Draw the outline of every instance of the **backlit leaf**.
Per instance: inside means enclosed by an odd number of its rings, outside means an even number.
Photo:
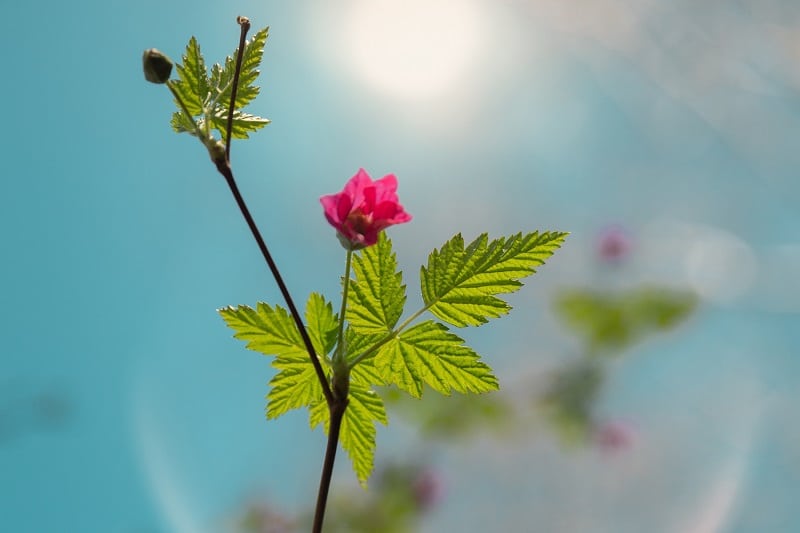
[[[460,233],[429,255],[428,266],[421,269],[421,285],[423,299],[429,311],[439,318],[458,327],[484,324],[491,318],[502,316],[510,310],[510,306],[496,295],[514,292],[523,285],[519,280],[534,273],[536,268],[544,263],[563,242],[567,234],[560,232],[533,233],[525,235],[519,234],[490,241],[485,233],[466,246]]]
[[[444,325],[431,321],[425,321],[397,335],[379,350],[375,358],[375,366],[387,384],[395,384],[413,396],[421,397],[424,382],[442,394],[449,394],[453,390],[464,393],[482,393],[498,389],[498,382],[488,366],[479,360],[479,356],[472,349],[465,345],[462,339],[448,330]]]
[[[355,276],[350,285],[350,293],[347,312],[347,321],[354,330],[364,334],[387,333],[393,329],[401,315],[406,300],[405,287],[402,283],[402,275],[397,269],[396,257],[392,250],[392,244],[385,232],[381,232],[377,243],[353,255],[353,269]]]

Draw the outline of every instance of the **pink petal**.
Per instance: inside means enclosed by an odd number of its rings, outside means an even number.
[[[344,193],[339,193],[337,200],[337,213],[338,219],[340,223],[344,221],[347,217],[351,210],[353,206],[352,198]]]
[[[377,202],[388,201],[398,202],[398,198],[396,193],[397,187],[397,180],[395,174],[389,174],[374,182],[377,193]]]
[[[335,225],[342,220],[337,218],[338,195],[325,195],[320,198],[320,201],[323,207],[324,215],[330,224]]]
[[[346,183],[342,193],[348,196],[351,200],[351,206],[361,206],[364,202],[364,198],[363,193],[364,189],[373,185],[373,183],[367,172],[361,167],[356,174]]]
[[[376,188],[372,185],[371,185],[363,189],[363,193],[364,201],[360,206],[363,213],[367,214],[372,213],[375,207],[376,199]]]

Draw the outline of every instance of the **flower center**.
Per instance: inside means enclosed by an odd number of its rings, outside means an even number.
[[[355,232],[362,235],[365,233],[372,223],[372,215],[364,214],[359,208],[348,215],[346,221],[347,225]]]

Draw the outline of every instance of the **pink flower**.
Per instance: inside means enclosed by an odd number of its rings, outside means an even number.
[[[392,225],[410,221],[411,217],[398,202],[396,177],[391,173],[374,182],[364,169],[360,169],[347,183],[341,193],[322,196],[320,200],[327,220],[337,230],[339,238],[345,248],[354,250],[373,245],[377,242],[380,231]]]
[[[633,245],[633,241],[631,236],[622,226],[611,226],[606,228],[600,233],[597,244],[597,250],[599,258],[603,261],[611,263],[617,263],[622,261],[630,252]]]
[[[620,452],[632,448],[637,440],[637,432],[635,426],[628,422],[621,420],[611,420],[600,425],[595,429],[594,438],[598,446],[604,451],[610,453]]]
[[[436,471],[426,468],[417,474],[412,484],[412,493],[415,501],[420,508],[426,510],[432,507],[443,499],[444,493],[444,481],[440,475]]]

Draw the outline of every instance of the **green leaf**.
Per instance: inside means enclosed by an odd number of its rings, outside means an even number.
[[[242,109],[256,97],[261,89],[253,84],[260,73],[258,69],[261,62],[269,28],[260,30],[249,40],[245,44],[238,85],[235,109]],[[235,59],[238,54],[238,47],[231,56],[227,56],[223,66],[216,64],[212,67],[210,84],[216,91],[215,99],[221,105],[228,109],[235,70]]]
[[[235,332],[234,337],[247,342],[247,348],[275,357],[271,365],[279,370],[270,382],[270,390],[268,394],[267,418],[274,419],[292,409],[313,405],[319,400],[325,401],[316,372],[294,321],[287,311],[278,305],[274,307],[260,302],[255,309],[245,306],[223,308],[219,311],[225,321]],[[311,294],[306,309],[306,317],[309,334],[319,357],[323,359],[323,370],[328,368],[326,354],[334,348],[337,324],[331,305],[319,294]]]
[[[311,428],[323,423],[327,434],[329,421],[329,410],[315,371],[292,317],[282,307],[259,303],[255,309],[246,306],[230,307],[218,310],[227,324],[235,331],[234,337],[247,342],[247,348],[275,357],[272,364],[279,371],[271,380],[268,396],[267,417],[272,420],[292,409],[308,406]],[[340,431],[340,442],[352,461],[354,470],[363,486],[373,470],[376,432],[375,422],[388,423],[383,401],[370,387],[381,379],[371,360],[364,360],[353,369],[350,376],[350,401]],[[329,376],[330,364],[325,354],[330,353],[335,347],[338,323],[331,304],[318,294],[311,294],[306,307],[305,316],[310,337],[318,353],[324,360],[323,368]],[[348,356],[355,355],[369,348],[381,336],[361,336],[347,328]]]
[[[387,384],[395,384],[416,398],[421,396],[424,382],[440,393],[448,395],[453,390],[464,393],[482,393],[498,389],[498,382],[488,366],[481,362],[478,355],[470,348],[464,345],[463,339],[450,332],[446,326],[432,321],[425,321],[397,335],[380,349],[375,358],[375,366]]]
[[[585,441],[594,423],[593,416],[593,406],[602,386],[604,379],[603,367],[594,360],[578,360],[553,374],[547,391],[541,402],[541,406],[544,410],[544,415],[559,435],[564,443],[571,444],[577,444]]]
[[[335,346],[338,328],[338,319],[336,314],[334,314],[331,303],[327,302],[323,296],[317,293],[312,293],[309,298],[306,308],[305,316],[307,324],[307,328],[314,347],[318,354],[329,354]]]
[[[280,371],[270,380],[270,390],[267,396],[268,400],[266,414],[268,419],[275,419],[290,410],[313,405],[320,401],[325,402],[320,383],[315,370],[307,353],[287,355],[276,358],[271,364]]]
[[[362,355],[368,350],[373,350],[379,343],[388,341],[387,334],[360,334],[355,332],[349,325],[345,330],[346,358],[349,362]],[[374,356],[362,359],[358,364],[353,367],[352,372],[355,372],[364,377],[365,381],[369,383],[378,385],[385,384],[381,375],[375,366]]]
[[[523,236],[520,232],[510,237],[489,241],[487,234],[482,234],[465,248],[463,237],[459,234],[430,254],[427,267],[421,267],[421,286],[423,300],[430,311],[439,318],[457,327],[482,325],[490,319],[505,315],[511,307],[495,295],[514,292],[522,286],[520,279],[536,273],[535,268],[543,264],[563,242],[567,234],[562,232],[535,232]]]
[[[374,467],[374,456],[376,444],[376,432],[375,421],[387,426],[388,421],[382,399],[371,389],[353,378],[350,386],[349,403],[343,419],[339,440],[351,459],[354,470],[360,482],[364,487]]]
[[[186,114],[180,111],[178,111],[173,113],[171,121],[171,126],[176,133],[186,132],[194,136],[198,135],[197,134],[194,123],[191,120]]]
[[[202,114],[209,92],[208,75],[205,63],[198,42],[193,35],[187,45],[186,52],[182,57],[183,63],[175,65],[179,79],[171,84],[179,94],[183,103],[189,112],[194,116]],[[176,101],[180,110],[182,108]]]
[[[213,65],[209,76],[201,51],[196,39],[192,37],[187,45],[182,64],[177,64],[178,79],[168,82],[186,108],[187,114],[176,98],[177,112],[173,114],[171,124],[174,131],[196,134],[191,118],[202,128],[204,123],[210,129],[217,129],[224,141],[227,135],[227,120],[235,68],[235,58],[238,53],[238,49],[224,60],[224,67],[217,64]],[[259,74],[258,67],[262,59],[269,28],[264,28],[256,33],[245,45],[232,124],[231,137],[240,139],[248,138],[250,133],[262,128],[269,123],[267,119],[243,112],[242,108],[252,101],[258,94],[260,89],[254,83]],[[205,135],[209,131],[203,130]]]
[[[258,302],[256,309],[243,305],[234,308],[229,306],[218,311],[229,327],[235,331],[234,337],[247,342],[246,348],[257,351],[265,355],[273,355],[281,357],[292,357],[299,354],[303,354],[308,358],[302,339],[293,320],[287,311],[278,305],[274,307],[262,302]]]
[[[248,134],[258,130],[270,123],[270,120],[237,110],[234,112],[231,130],[231,136],[235,139],[242,139],[249,138]],[[228,109],[227,105],[224,107],[220,106],[215,108],[214,112],[208,115],[211,126],[219,131],[223,140],[226,140]]]
[[[353,262],[354,279],[351,283],[346,318],[351,327],[360,333],[369,334],[391,332],[402,314],[406,298],[405,285],[402,284],[402,273],[398,271],[396,257],[392,250],[392,241],[381,232],[377,243],[354,255]]]
[[[556,298],[555,309],[567,326],[584,338],[590,350],[611,350],[617,353],[653,332],[668,330],[689,316],[697,304],[696,294],[687,291],[648,287],[642,287],[614,293],[583,289],[565,291]]]
[[[388,420],[382,399],[371,387],[371,375],[368,369],[370,365],[366,362],[356,366],[351,373],[350,379],[349,403],[344,415],[339,437],[339,441],[351,460],[354,471],[362,486],[366,487],[366,483],[374,468],[374,456],[376,444],[376,432],[375,421],[387,426]],[[322,423],[326,435],[329,430],[330,414],[326,403],[322,397],[310,408],[310,424],[312,428]]]

